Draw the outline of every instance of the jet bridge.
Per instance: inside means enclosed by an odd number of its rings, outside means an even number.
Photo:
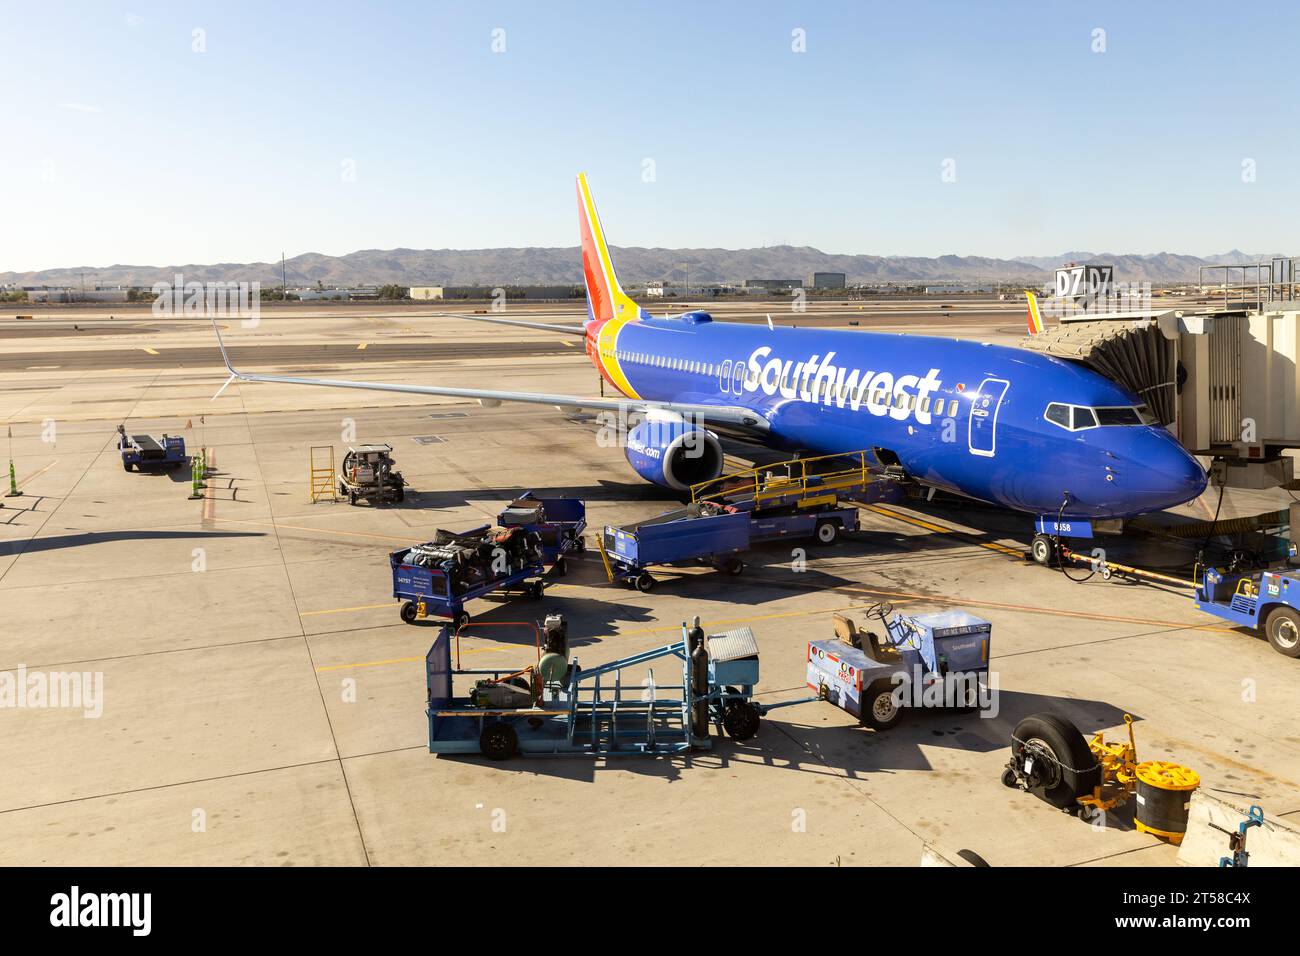
[[[1201,308],[1079,313],[1062,317],[1060,324],[1024,341],[1026,348],[1084,364],[1135,392],[1191,453],[1216,459],[1210,476],[1216,485],[1261,489],[1288,484],[1294,480],[1294,460],[1286,451],[1300,448],[1300,288],[1296,274],[1297,259],[1276,259],[1267,263],[1202,267],[1200,291],[1206,302]]]

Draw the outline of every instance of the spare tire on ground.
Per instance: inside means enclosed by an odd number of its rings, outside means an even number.
[[[1029,790],[1049,804],[1062,809],[1073,808],[1077,798],[1091,793],[1100,781],[1100,769],[1083,735],[1073,723],[1052,713],[1038,713],[1022,719],[1013,731],[1012,748],[1013,760],[1023,773],[1027,763],[1033,762],[1030,774],[1038,783]]]

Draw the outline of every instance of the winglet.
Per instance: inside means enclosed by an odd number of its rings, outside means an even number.
[[[211,320],[221,354],[225,365],[233,377],[240,377],[240,374],[232,366],[224,345],[216,319],[215,314]]]
[[[1038,303],[1035,293],[1029,290],[1025,290],[1028,307],[1027,325],[1029,334],[1034,335],[1041,333],[1044,328]]]

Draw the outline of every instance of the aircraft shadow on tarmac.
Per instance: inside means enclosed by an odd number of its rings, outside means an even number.
[[[52,536],[21,541],[0,542],[0,557],[83,547],[96,544],[123,541],[164,540],[204,540],[216,538],[264,537],[264,532],[214,531],[209,532],[201,531],[124,530],[103,532],[84,532]]]

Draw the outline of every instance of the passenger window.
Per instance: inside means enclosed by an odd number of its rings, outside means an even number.
[[[1045,416],[1047,420],[1063,428],[1067,429],[1071,429],[1070,407],[1066,405],[1058,403],[1052,403],[1046,409]]]
[[[959,408],[958,400],[954,398],[949,402],[949,417],[955,418],[957,416]]]
[[[929,412],[931,400],[928,395],[921,399],[918,408],[923,413],[927,413]]]
[[[1092,409],[1078,406],[1073,406],[1073,429],[1078,430],[1097,426],[1097,420]]]

